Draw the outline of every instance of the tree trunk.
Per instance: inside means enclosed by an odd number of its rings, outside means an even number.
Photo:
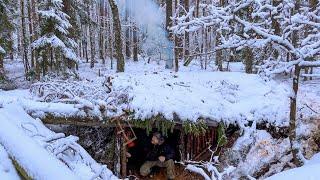
[[[166,28],[168,32],[168,37],[171,38],[172,38],[172,32],[169,30],[170,26],[171,28],[173,24],[172,23],[172,19],[171,19],[173,11],[172,2],[172,0],[166,0]]]
[[[129,59],[130,59],[131,56],[130,43],[131,24],[130,23],[129,16],[128,7],[127,7],[129,2],[127,1],[129,0],[126,0],[125,7],[126,5],[125,10],[125,25],[126,23],[125,32],[125,50],[126,58]]]
[[[89,37],[90,35],[90,53],[91,55],[90,68],[93,68],[95,64],[95,45],[93,32],[94,30],[92,26],[92,25],[91,21],[89,26],[90,32],[88,33],[90,33]]]
[[[100,17],[100,23],[99,40],[99,51],[100,59],[102,59],[102,64],[105,64],[105,10],[104,12],[105,6],[104,8],[105,4],[104,1],[100,1],[100,13],[99,11]]]
[[[13,62],[14,58],[15,49],[13,44],[14,40],[14,35],[13,37],[14,33],[12,31],[10,34],[10,42],[11,40],[10,46],[10,50],[9,55],[11,60],[12,60]]]
[[[0,54],[0,82],[3,78],[4,80],[4,67],[3,56],[4,55]]]
[[[90,53],[90,68],[93,68],[95,64],[95,37],[94,33],[95,31],[94,29],[92,20],[91,20],[93,16],[91,12],[91,8],[89,2],[87,5],[87,10],[89,14],[90,19],[89,26],[89,37]]]
[[[33,3],[29,0],[28,1],[28,12],[29,24],[30,42],[31,44],[34,40],[33,39],[33,26],[32,11],[31,6],[33,5],[30,3]],[[34,53],[31,49],[31,68],[34,68],[35,65],[34,60]]]
[[[215,62],[217,66],[219,71],[223,71],[223,54],[222,50],[216,50],[215,53]],[[215,41],[216,46],[220,45],[220,40],[221,42],[220,38],[222,38],[219,36],[222,36],[218,33],[216,33],[216,43]],[[220,2],[219,2],[221,7],[224,7],[225,5],[225,0],[220,0]]]
[[[174,35],[174,60],[175,68],[175,72],[178,72],[179,68],[179,59],[181,55],[180,52],[181,52],[180,48],[181,40],[180,35],[179,37],[176,33],[176,35]],[[181,1],[179,0],[175,0],[175,10],[177,10],[178,5],[178,1]],[[176,13],[177,15],[177,12]]]
[[[117,72],[124,72],[124,65],[125,67],[124,57],[122,53],[122,45],[121,30],[121,26],[120,19],[119,15],[118,8],[114,0],[109,0],[109,2],[111,9],[113,17],[113,24],[115,40],[115,46],[117,61]]]
[[[33,29],[32,39],[34,40],[38,38],[38,29],[39,25],[38,22],[37,7],[36,0],[30,0],[31,12],[32,25]],[[39,53],[38,55],[38,51],[34,51],[33,49],[30,50],[33,52],[35,64],[34,63],[36,70],[37,68],[37,64],[39,65],[39,63],[37,63],[38,59]],[[40,72],[39,70],[39,74],[35,74],[38,76],[38,80],[40,77]]]
[[[199,10],[200,4],[200,0],[196,0],[196,11],[195,16],[198,17],[199,17]]]
[[[138,61],[138,41],[137,32],[137,28],[138,27],[134,26],[133,31],[133,59],[134,61]]]
[[[301,160],[298,155],[299,151],[299,148],[296,141],[296,120],[297,98],[299,82],[300,68],[298,65],[295,65],[295,68],[293,80],[293,94],[290,98],[290,113],[289,132],[289,136],[292,154],[293,156],[293,163],[297,166],[299,167],[300,166],[303,164]]]
[[[179,43],[178,38],[175,34],[174,40],[175,41],[174,45],[175,43],[174,50],[174,57],[175,59],[174,58],[175,68],[175,72],[178,72],[179,70],[179,54],[178,45]]]
[[[251,48],[247,47],[244,50],[245,67],[245,72],[251,74],[253,71],[253,53]]]
[[[276,20],[274,16],[271,16],[272,26],[275,35],[280,35],[281,31],[280,33],[280,25],[278,21]],[[282,0],[274,0],[272,1],[273,5],[274,6],[278,6],[281,2],[282,4]],[[275,59],[277,59],[279,55],[279,52],[276,50],[275,50],[273,55]]]
[[[110,13],[107,13],[108,22],[109,22],[107,25],[107,31],[108,43],[107,43],[109,56],[110,60],[110,64],[112,70],[113,68],[113,45],[112,47],[113,42],[112,29],[110,21]],[[107,10],[109,7],[106,8],[106,9]]]
[[[26,33],[25,16],[25,5],[24,0],[22,0],[20,1],[21,11],[21,22],[22,34],[22,38],[23,54],[23,59],[25,71],[25,74],[26,76],[29,70],[28,52],[27,47],[27,40]]]
[[[220,49],[221,50],[216,50],[215,53],[215,62],[217,66],[219,71],[223,71],[223,67],[222,64],[223,62],[222,57],[223,53],[222,55],[222,50]],[[216,46],[220,44],[220,35],[218,32],[216,35]]]
[[[169,41],[174,40],[173,39],[173,34],[171,30],[168,28],[172,27],[173,23],[171,18],[173,13],[173,1],[171,0],[166,0],[166,29],[168,33],[168,37]],[[167,58],[165,68],[168,69],[172,69],[173,67],[173,63],[172,50],[174,51],[176,51],[171,48],[174,48],[172,44],[175,44],[170,42],[169,42],[168,47],[166,47],[167,54],[169,55],[168,60]]]
[[[184,52],[184,58],[185,56],[184,60],[186,61],[186,60],[189,55],[189,40],[190,42],[189,36],[189,32],[185,32],[185,37]],[[184,0],[184,7],[187,12],[189,12],[189,0]],[[186,22],[189,22],[189,18],[187,18]],[[189,27],[190,26],[186,27],[189,28]]]

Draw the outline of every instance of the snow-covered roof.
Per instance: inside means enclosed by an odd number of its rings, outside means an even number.
[[[259,123],[266,122],[281,127],[289,125],[289,96],[291,91],[290,82],[265,81],[257,75],[240,72],[211,72],[195,70],[189,71],[183,70],[177,73],[162,69],[150,68],[141,64],[137,64],[131,68],[127,68],[125,73],[106,72],[102,78],[88,71],[84,73],[81,81],[52,79],[46,82],[34,84],[31,89],[32,94],[37,96],[36,98],[29,94],[28,90],[1,92],[0,105],[17,101],[32,116],[42,119],[48,115],[55,117],[88,120],[103,120],[115,117],[131,111],[136,120],[147,120],[158,115],[162,115],[168,120],[177,120],[194,122],[201,118],[215,123],[220,122],[242,126],[250,121],[255,121]],[[319,117],[316,112],[320,105],[316,84],[313,86],[301,85],[298,97],[298,117],[305,118]]]
[[[188,121],[195,122],[200,119],[216,122],[223,122],[227,124],[237,124],[241,126],[246,125],[249,121],[268,122],[277,126],[288,126],[289,116],[289,100],[290,88],[286,84],[273,81],[266,82],[257,75],[252,75],[239,72],[183,72],[173,73],[166,71],[130,72],[105,75],[112,80],[106,89],[105,77],[97,78],[93,81],[84,80],[79,82],[69,81],[50,81],[47,83],[37,84],[30,89],[34,94],[42,97],[34,99],[30,96],[19,102],[25,110],[34,116],[41,118],[47,113],[59,117],[92,117],[102,119],[110,118],[121,115],[125,112],[133,112],[134,119],[147,120],[158,115],[162,115],[165,119],[170,120]],[[8,93],[3,101],[8,101],[9,97],[17,97]],[[46,99],[48,96],[56,98],[51,100]],[[67,97],[67,99],[59,99],[59,97]],[[107,92],[109,87],[112,92]],[[60,92],[60,96],[55,94]],[[35,102],[37,101],[47,101],[45,102]],[[101,109],[106,110],[101,113]]]
[[[200,118],[213,120],[218,122],[223,121],[226,123],[237,123],[241,125],[253,120],[260,121],[266,121],[277,125],[282,126],[287,124],[289,108],[289,95],[290,89],[285,85],[274,82],[275,81],[266,82],[257,75],[253,75],[237,72],[189,72],[169,73],[171,72],[149,73],[140,72],[134,73],[130,72],[128,73],[115,74],[112,81],[113,91],[126,91],[129,97],[129,101],[124,108],[128,109],[133,112],[136,119],[147,119],[159,114],[170,120],[174,119],[174,114],[178,115],[180,120],[186,120],[195,121]]]

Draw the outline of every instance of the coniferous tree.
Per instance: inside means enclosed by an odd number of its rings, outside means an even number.
[[[72,27],[69,21],[69,16],[64,12],[62,10],[64,6],[62,0],[42,0],[39,5],[39,12],[40,26],[40,35],[42,36],[33,42],[33,48],[37,50],[41,56],[40,62],[42,70],[44,76],[48,70],[48,65],[53,70],[65,69],[69,61],[77,64],[78,58],[74,50],[77,46],[77,43],[71,38],[68,30]]]
[[[9,49],[11,49],[12,43],[10,36],[11,32],[13,29],[12,23],[11,23],[9,15],[11,14],[11,10],[10,6],[12,2],[11,2],[8,0],[0,0],[0,80],[4,78],[4,58]]]

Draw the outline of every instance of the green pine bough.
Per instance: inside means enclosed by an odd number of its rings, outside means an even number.
[[[152,133],[153,128],[155,128],[159,131],[165,136],[168,136],[168,133],[173,133],[174,129],[176,125],[176,122],[163,119],[164,118],[157,117],[156,118],[149,120],[132,120],[129,122],[133,125],[131,126],[142,129],[146,129],[146,132],[149,137],[150,133],[151,131]],[[203,120],[198,120],[197,122],[187,121],[182,122],[182,130],[183,130],[185,134],[193,134],[197,136],[202,135],[206,133],[208,129],[208,127],[207,123]],[[219,134],[224,134],[224,128],[222,127],[218,133]],[[221,142],[224,142],[224,138],[223,141]]]
[[[218,140],[217,147],[221,147],[227,144],[227,138],[225,132],[225,127],[223,123],[219,123],[218,130],[217,128]]]
[[[133,120],[129,122],[135,127],[142,129],[146,129],[146,132],[149,137],[150,133],[151,132],[152,132],[154,126],[159,131],[165,136],[168,136],[169,131],[171,133],[172,133],[174,129],[176,123],[172,121],[163,120],[158,118],[153,119],[155,120],[143,120],[145,121],[139,120]]]
[[[197,136],[202,135],[206,133],[208,129],[207,123],[203,120],[200,120],[196,122],[187,121],[183,122],[182,126],[183,128],[184,133],[189,134],[193,134]]]

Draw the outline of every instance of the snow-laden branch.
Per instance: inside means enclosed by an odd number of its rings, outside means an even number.
[[[36,112],[40,112],[52,114],[58,117],[62,116],[73,117],[90,117],[101,120],[107,117],[112,117],[124,113],[125,105],[129,100],[126,87],[119,91],[112,91],[112,86],[110,78],[106,78],[106,81],[98,81],[90,82],[86,80],[81,81],[65,80],[51,80],[44,82],[39,82],[32,85],[30,89],[31,93],[38,98],[37,100],[42,102],[33,102],[27,101],[22,103],[28,112],[38,117],[44,117]]]
[[[228,175],[233,172],[236,168],[232,166],[230,166],[226,168],[221,172],[220,173],[216,167],[215,167],[213,163],[207,162],[203,162],[205,163],[195,164],[188,164],[186,167],[186,169],[192,172],[196,173],[200,175],[206,180],[223,180],[223,179],[225,175]]]
[[[282,73],[292,69],[294,65],[298,65],[302,67],[307,66],[319,66],[320,61],[315,61],[316,57],[320,55],[320,25],[319,21],[320,9],[319,7],[312,11],[307,5],[301,3],[299,11],[295,10],[295,1],[288,1],[276,3],[266,0],[248,0],[244,1],[230,2],[224,7],[217,3],[207,4],[200,5],[208,15],[197,17],[193,17],[194,8],[191,8],[190,13],[184,16],[179,17],[175,17],[177,24],[170,29],[176,34],[181,34],[185,32],[194,32],[206,27],[210,26],[215,29],[215,33],[219,34],[220,41],[214,48],[215,50],[236,48],[236,50],[240,50],[245,47],[256,48],[269,48],[271,43],[273,47],[282,56],[287,56],[286,52],[290,54],[289,59],[285,57],[278,59],[282,61],[280,66],[274,66],[275,69],[268,71],[271,73]],[[273,58],[267,58],[266,61],[273,61]],[[275,27],[277,23],[279,27]],[[275,28],[278,28],[277,33]]]

